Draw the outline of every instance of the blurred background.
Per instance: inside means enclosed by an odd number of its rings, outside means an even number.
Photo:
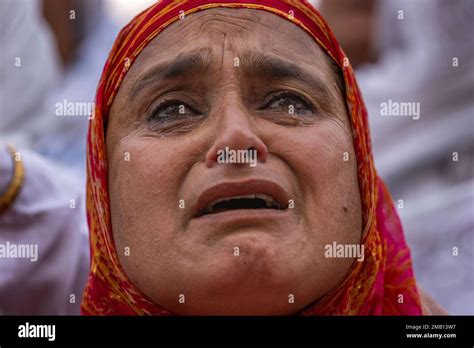
[[[414,260],[415,273],[420,285],[452,314],[474,314],[474,0],[321,0],[312,2],[329,22],[355,70],[369,113],[376,168],[388,185],[397,205]],[[78,187],[84,188],[86,133],[96,87],[107,55],[118,32],[131,18],[154,2],[149,0],[0,0],[0,99],[0,141],[33,151],[76,177]],[[382,104],[391,103],[418,103],[420,110],[419,117],[386,117],[382,111]]]

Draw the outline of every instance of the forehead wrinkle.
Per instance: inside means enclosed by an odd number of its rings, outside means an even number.
[[[303,54],[309,49],[308,40],[319,47],[312,37],[302,29],[293,23],[273,13],[256,9],[228,8],[213,8],[191,14],[186,20],[180,21],[180,27],[174,27],[173,30],[188,30],[197,31],[189,26],[199,25],[197,32],[196,37],[200,37],[203,33],[216,33],[221,34],[221,37],[235,35],[237,39],[244,39],[249,35],[255,34],[258,27],[262,27],[270,31],[270,33],[263,34],[261,45],[268,44],[269,40],[276,43],[281,43],[283,35],[288,42],[298,43],[298,48]],[[268,34],[273,34],[278,33],[275,38],[269,37]],[[287,44],[282,46],[283,51],[288,50]],[[242,20],[246,22],[241,25]],[[236,26],[237,30],[231,28]]]
[[[260,26],[273,31],[283,31],[273,25],[274,21],[287,21],[274,14],[253,9],[216,8],[212,8],[192,13],[182,20],[177,21],[173,23],[160,34],[160,40],[152,40],[147,46],[151,46],[161,45],[163,49],[169,50],[176,45],[182,46],[183,40],[192,42],[199,38],[204,34],[212,33],[221,35],[225,33],[228,35],[237,34],[250,34],[254,32],[255,27]],[[174,37],[179,36],[180,38],[178,42]]]
[[[238,33],[252,32],[252,27],[257,24],[270,28],[270,26],[264,24],[259,17],[260,13],[256,13],[255,10],[241,9],[209,9],[197,14],[189,16],[193,20],[187,25],[193,25],[192,21],[196,22],[196,21],[200,22],[198,33],[198,37],[201,33],[212,32],[214,31],[229,34]]]

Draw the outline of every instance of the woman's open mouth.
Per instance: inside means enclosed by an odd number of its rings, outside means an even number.
[[[245,209],[274,209],[281,210],[280,204],[271,196],[266,194],[247,194],[249,195],[236,196],[227,198],[222,198],[215,201],[205,207],[201,215],[209,214],[213,214],[221,212],[230,210]]]
[[[212,215],[227,212],[239,212],[244,210],[249,213],[253,210],[263,213],[265,211],[283,211],[288,209],[288,195],[282,187],[274,182],[266,180],[248,180],[246,181],[221,183],[203,191],[199,197],[194,209],[194,218],[198,218],[207,215]]]

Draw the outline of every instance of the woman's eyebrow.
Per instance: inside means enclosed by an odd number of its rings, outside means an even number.
[[[204,73],[212,65],[212,61],[210,57],[210,50],[201,48],[187,53],[178,55],[178,57],[158,64],[149,69],[138,78],[137,82],[133,85],[130,96],[132,98],[136,97],[143,89],[160,81],[167,81],[179,78],[192,73]]]
[[[244,57],[242,64],[245,73],[249,76],[256,76],[271,80],[279,80],[290,79],[300,81],[307,85],[311,88],[311,92],[316,94],[318,98],[322,98],[326,100],[330,100],[334,98],[326,83],[323,79],[313,72],[308,70],[303,67],[292,62],[281,58],[277,56],[261,52],[248,52]]]
[[[308,85],[315,94],[320,98],[329,101],[334,98],[325,81],[316,74],[294,63],[274,55],[270,55],[263,52],[257,52],[251,51],[243,54],[239,64],[247,76],[258,77],[273,80],[278,80],[289,79],[298,80]],[[160,63],[149,69],[138,80],[133,86],[129,97],[134,98],[145,88],[158,82],[163,82],[185,77],[192,74],[199,74],[204,73],[215,63],[212,58],[210,49],[203,48],[188,52],[179,54],[176,58]]]

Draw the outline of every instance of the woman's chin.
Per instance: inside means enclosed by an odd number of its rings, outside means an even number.
[[[262,248],[257,241],[252,247],[247,246],[240,256],[233,256],[217,257],[204,266],[195,265],[195,272],[189,272],[196,275],[196,279],[188,282],[196,285],[190,290],[185,303],[174,307],[173,311],[179,314],[214,315],[286,315],[294,313],[304,306],[307,299],[302,296],[302,287],[303,280],[295,278],[298,273],[294,272],[295,268],[284,255],[279,254],[278,248]]]

